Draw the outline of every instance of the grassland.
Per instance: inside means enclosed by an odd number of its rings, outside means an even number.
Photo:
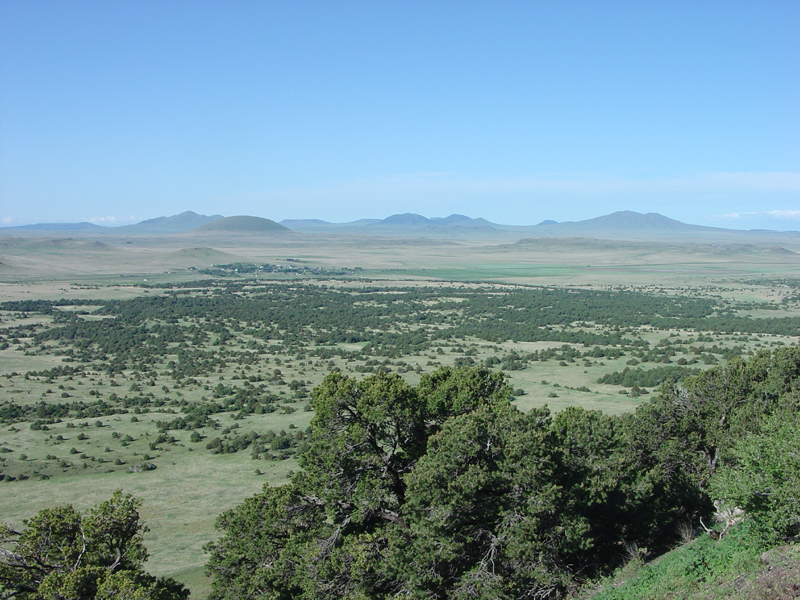
[[[0,520],[17,525],[43,507],[66,502],[85,509],[120,488],[143,499],[151,572],[174,575],[204,597],[202,545],[214,538],[215,516],[267,484],[286,482],[295,469],[310,419],[310,390],[334,369],[359,378],[380,369],[398,372],[412,383],[439,366],[483,365],[506,372],[522,410],[545,404],[556,410],[573,405],[615,413],[630,411],[657,392],[657,386],[598,383],[599,378],[626,370],[677,367],[700,369],[766,348],[797,343],[800,301],[800,241],[790,240],[779,250],[768,244],[608,241],[586,240],[480,241],[412,240],[288,234],[276,237],[154,238],[0,238],[0,409],[4,410],[0,434]],[[558,296],[552,323],[512,322],[514,312],[534,310],[523,302],[545,290],[597,295]],[[619,310],[578,316],[588,298],[619,305]],[[200,406],[215,407],[186,427],[164,426]],[[655,302],[674,317],[639,314]],[[91,335],[101,330],[120,338],[114,347]],[[700,318],[687,310],[689,305],[711,311]],[[141,463],[156,469],[128,472]],[[233,263],[253,267],[238,274]],[[269,295],[284,295],[270,305]]]
[[[756,529],[749,523],[732,530],[730,534],[717,542],[705,535],[695,536],[687,529],[684,543],[654,561],[645,562],[646,552],[637,548],[630,548],[629,562],[614,575],[585,590],[580,597],[584,600],[623,600],[689,598],[704,600],[727,598],[731,600],[767,600],[795,598],[800,584],[800,554],[796,545],[770,547],[772,542],[764,542]]]

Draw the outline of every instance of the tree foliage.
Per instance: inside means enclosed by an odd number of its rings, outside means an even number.
[[[381,373],[359,381],[334,372],[315,390],[311,445],[300,460],[304,469],[287,487],[269,488],[220,518],[223,537],[209,546],[208,572],[214,579],[213,598],[385,598],[401,596],[417,598],[513,598],[558,597],[584,577],[611,567],[621,558],[620,543],[653,533],[659,527],[619,527],[619,521],[643,511],[638,504],[652,500],[631,492],[639,484],[633,459],[628,453],[623,420],[576,408],[552,418],[546,408],[523,414],[510,404],[511,391],[502,374],[479,368],[457,369],[442,368],[411,387],[396,375]]]
[[[641,473],[647,474],[653,487],[659,486],[667,491],[666,497],[683,497],[688,513],[669,511],[653,503],[653,508],[676,523],[688,516],[693,523],[701,514],[713,512],[711,500],[746,509],[750,515],[761,519],[774,534],[784,537],[797,534],[797,506],[792,500],[800,491],[796,474],[800,460],[791,450],[796,444],[796,417],[800,384],[800,348],[792,347],[773,352],[760,352],[747,362],[737,359],[686,380],[685,387],[666,387],[655,401],[638,409],[631,425],[632,449]]]
[[[70,505],[41,510],[35,517],[25,521],[25,530],[19,533],[6,525],[0,525],[0,597],[27,600],[51,599],[68,600],[127,598],[134,600],[180,600],[188,597],[189,591],[170,578],[154,578],[142,569],[148,555],[142,541],[147,528],[140,519],[138,511],[141,501],[118,490],[110,498],[82,515]]]
[[[334,372],[315,390],[311,442],[301,460],[304,471],[282,488],[268,488],[220,518],[221,539],[208,546],[214,599],[353,598],[498,599],[561,598],[590,577],[607,572],[624,560],[624,548],[634,545],[658,553],[676,541],[680,525],[714,513],[713,500],[736,502],[781,537],[797,535],[799,526],[797,408],[800,383],[800,348],[759,353],[749,362],[738,360],[687,379],[684,387],[665,386],[656,399],[623,418],[571,407],[552,417],[546,407],[523,414],[510,403],[510,389],[503,376],[484,369],[439,369],[411,387],[398,376],[381,373],[359,381]]]
[[[734,443],[729,458],[711,483],[712,494],[729,506],[738,506],[757,519],[766,530],[779,538],[787,539],[800,537],[800,422],[796,406],[794,411],[781,411],[766,420],[758,433],[751,433]]]

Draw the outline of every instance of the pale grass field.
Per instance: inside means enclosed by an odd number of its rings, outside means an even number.
[[[139,277],[150,280],[198,278],[189,268],[205,268],[225,262],[280,262],[291,256],[313,266],[361,267],[382,278],[417,277],[541,284],[582,285],[697,285],[731,277],[795,274],[800,271],[800,236],[784,236],[778,241],[786,251],[775,251],[775,240],[752,237],[751,245],[717,239],[709,242],[592,240],[586,239],[542,239],[513,243],[500,239],[460,240],[412,239],[300,234],[296,233],[274,236],[212,236],[201,238],[185,235],[119,238],[108,235],[94,241],[71,238],[58,240],[0,237],[0,282],[69,282],[74,276],[86,282],[124,285]],[[413,270],[405,275],[390,272],[399,269]],[[130,276],[131,281],[120,281],[120,275]]]
[[[217,537],[214,523],[222,509],[235,506],[245,498],[258,492],[267,481],[275,485],[287,482],[287,471],[297,468],[295,460],[271,463],[257,462],[264,475],[257,477],[248,453],[212,456],[205,452],[175,454],[174,461],[159,460],[157,470],[140,473],[115,473],[69,476],[45,481],[27,481],[23,484],[3,486],[0,490],[0,513],[3,521],[19,526],[23,518],[29,518],[42,509],[62,504],[71,504],[81,511],[109,498],[116,488],[143,500],[141,515],[151,531],[144,537],[150,556],[147,566],[148,571],[156,575],[171,575],[192,586],[195,597],[202,597],[205,584],[201,571],[206,559],[202,547]]]
[[[181,442],[177,445],[170,445],[153,460],[158,469],[131,474],[124,470],[107,473],[69,474],[43,481],[33,480],[0,486],[0,519],[17,527],[41,509],[61,504],[71,504],[82,511],[106,499],[118,488],[143,500],[141,516],[151,530],[144,538],[150,554],[148,570],[157,575],[172,575],[192,586],[196,598],[207,583],[201,573],[206,559],[202,547],[217,536],[214,523],[222,510],[235,506],[245,498],[258,492],[265,483],[279,485],[288,481],[288,472],[299,469],[296,460],[273,461],[251,460],[249,452],[213,455],[204,449],[206,442],[220,434],[212,430],[199,429],[206,439],[196,444],[189,443],[189,431],[170,431]],[[143,461],[142,454],[157,433],[153,420],[164,419],[165,414],[139,414],[137,423],[130,423],[130,414],[102,418],[103,428],[67,429],[66,423],[79,421],[69,420],[51,427],[50,434],[61,434],[67,439],[58,445],[43,442],[43,436],[23,424],[16,433],[4,432],[1,439],[15,452],[3,455],[17,461],[23,448],[31,459],[43,460],[45,455],[51,453],[80,462],[77,457],[66,453],[71,446],[95,456],[103,456],[103,448],[120,446],[110,435],[115,431],[129,434],[137,440],[122,451],[115,450],[110,456],[124,456],[127,465]],[[290,423],[305,429],[312,413],[298,412],[291,415],[251,415],[238,423],[240,432],[288,429]],[[76,437],[81,430],[89,435],[88,441],[78,441]],[[227,414],[220,414],[222,423],[234,423]]]

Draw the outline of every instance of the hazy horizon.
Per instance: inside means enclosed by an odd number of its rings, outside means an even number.
[[[260,215],[222,215],[218,212],[211,215],[204,215],[191,210],[187,210],[173,215],[165,215],[125,224],[98,224],[87,221],[72,222],[52,221],[43,221],[32,223],[26,223],[18,225],[8,225],[0,226],[0,230],[18,227],[29,227],[39,225],[80,225],[86,223],[109,229],[114,229],[161,219],[176,217],[186,213],[192,213],[200,217],[207,217],[218,216],[222,218],[237,216],[245,216],[268,219],[280,223],[288,221],[320,221],[332,225],[346,225],[360,221],[381,221],[392,217],[410,214],[423,217],[429,220],[443,219],[454,216],[464,216],[470,219],[481,219],[481,216],[464,215],[463,213],[452,213],[448,215],[421,215],[417,213],[396,213],[382,217],[365,217],[351,221],[339,222],[326,221],[321,219],[308,218],[304,219],[293,219],[289,218],[279,221]],[[518,223],[514,224],[493,222],[487,219],[492,225],[520,227],[531,227],[545,223],[560,224],[584,222],[597,218],[608,216],[621,212],[637,212],[635,211],[617,211],[608,215],[594,215],[586,218],[567,221],[557,221],[549,219],[543,219],[537,223]],[[787,229],[745,228],[735,228],[719,227],[723,229],[729,229],[733,231],[752,231],[756,230],[771,231],[778,233],[797,233],[798,230]],[[693,226],[698,224],[679,221],[684,224]],[[662,215],[658,213],[648,213],[654,214],[671,219],[668,215]]]

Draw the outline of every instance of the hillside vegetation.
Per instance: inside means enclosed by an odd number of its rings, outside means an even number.
[[[581,592],[638,556],[648,560],[673,547],[684,528],[711,525],[717,499],[745,508],[751,479],[731,473],[765,473],[761,459],[780,460],[792,434],[786,406],[797,386],[798,282],[793,277],[680,288],[523,286],[374,280],[359,267],[337,267],[284,256],[268,262],[234,262],[219,250],[205,246],[186,249],[214,265],[138,283],[117,277],[111,286],[90,283],[8,284],[0,308],[0,489],[0,521],[26,536],[25,519],[69,502],[77,524],[121,488],[142,500],[143,536],[152,559],[135,576],[151,587],[164,576],[191,588],[194,599],[234,589],[244,597],[389,597],[400,594],[434,597],[562,597]],[[796,535],[779,528],[793,514],[791,488],[784,488],[769,524],[774,540]],[[276,568],[236,573],[252,559]],[[284,579],[266,582],[249,576],[279,573]],[[248,515],[253,510],[261,529],[254,533]],[[231,538],[253,541],[246,549],[232,544]],[[756,446],[731,444],[730,439],[751,439]],[[105,589],[131,581],[112,577]],[[13,550],[16,537],[10,535],[4,548]]]
[[[800,594],[800,546],[780,543],[775,547],[775,540],[751,520],[731,529],[728,534],[718,541],[707,535],[703,535],[650,562],[645,562],[639,548],[630,548],[629,562],[614,575],[599,582],[597,586],[589,586],[578,596],[582,600],[669,600],[677,598],[708,600],[723,598],[730,600],[793,600]]]
[[[510,390],[501,376],[481,369],[436,371],[411,388],[397,376],[379,374],[360,381],[334,373],[315,389],[311,444],[300,460],[304,470],[286,486],[269,487],[219,518],[223,537],[210,546],[209,573],[214,577],[213,598],[555,598],[573,595],[590,579],[607,574],[624,562],[626,549],[641,548],[658,555],[676,543],[680,530],[716,515],[723,529],[710,534],[726,544],[697,543],[687,551],[695,558],[677,569],[690,579],[695,569],[713,576],[718,565],[730,569],[729,537],[737,549],[759,549],[800,536],[800,394],[800,349],[792,348],[732,362],[688,380],[683,388],[665,387],[656,400],[621,418],[575,408],[551,416],[546,408],[522,414],[509,403]],[[743,521],[750,533],[728,533]],[[638,599],[644,594],[606,596]]]
[[[361,380],[333,372],[314,390],[311,441],[299,458],[303,469],[286,485],[265,489],[217,519],[223,537],[207,546],[213,599],[323,598],[563,598],[587,595],[598,580],[622,565],[623,570],[592,598],[596,600],[655,598],[795,598],[800,586],[800,561],[792,546],[775,547],[800,537],[800,348],[794,347],[735,361],[687,380],[684,387],[665,386],[654,401],[621,418],[573,407],[552,416],[545,407],[523,414],[510,404],[511,391],[503,375],[480,368],[436,370],[412,387],[395,374],[381,372]],[[82,516],[69,506],[42,511],[19,532],[0,527],[0,594],[25,600],[107,598],[184,599],[189,592],[173,579],[153,577],[141,568],[146,557],[137,500],[119,493]],[[648,565],[641,565],[643,555],[659,556],[697,521],[710,533]],[[720,524],[713,530],[702,522],[714,516]]]

